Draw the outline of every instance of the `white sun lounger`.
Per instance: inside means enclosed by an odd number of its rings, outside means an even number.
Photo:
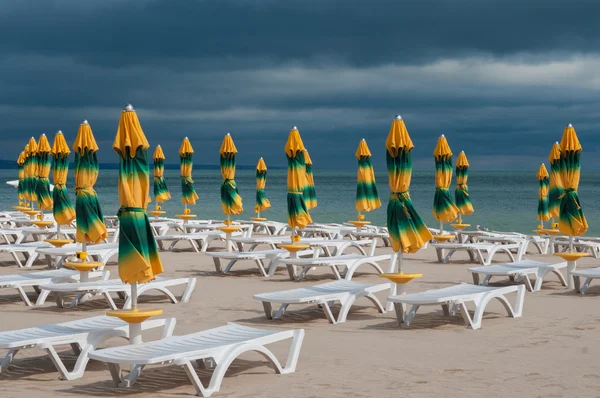
[[[472,274],[474,283],[477,285],[487,286],[491,278],[497,276],[509,277],[511,281],[522,281],[530,292],[539,291],[545,278],[548,273],[553,273],[556,275],[563,286],[567,286],[566,281],[560,270],[567,267],[567,262],[551,263],[547,263],[530,260],[522,260],[518,262],[507,264],[496,264],[488,266],[484,266],[472,267],[468,269]],[[529,275],[535,275],[535,285],[532,285]],[[485,276],[480,282],[480,275]]]
[[[42,248],[54,247],[50,244],[45,242],[30,242],[28,243],[22,243],[14,244],[0,245],[0,252],[9,253],[13,258],[15,262],[19,268],[27,267],[31,267],[31,266],[37,257],[35,254],[37,249]],[[25,260],[25,266],[22,262],[18,255],[20,254],[23,255]]]
[[[501,244],[516,243],[523,243],[522,254],[526,254],[529,244],[533,244],[539,253],[540,254],[547,254],[549,246],[550,239],[535,235],[511,234],[505,235],[490,233],[491,234],[477,236],[473,239],[477,242],[489,242]]]
[[[412,323],[417,311],[421,306],[432,305],[441,305],[445,315],[455,315],[457,310],[459,310],[467,327],[477,329],[481,327],[482,318],[487,304],[493,299],[499,300],[507,311],[508,315],[514,318],[521,316],[526,289],[524,285],[500,287],[483,286],[461,283],[461,284],[440,289],[426,291],[419,293],[408,294],[389,297],[388,300],[394,304],[397,318],[400,327],[407,327]],[[517,293],[514,308],[509,302],[506,295],[513,292]],[[465,303],[473,302],[475,306],[475,311],[472,318]],[[407,313],[406,309],[407,304],[412,306]]]
[[[16,289],[20,296],[27,306],[31,306],[32,304],[23,288],[27,287],[32,287],[36,293],[40,293],[39,286],[51,283],[70,282],[78,282],[80,278],[80,272],[66,269],[61,269],[57,270],[53,270],[12,275],[8,275],[0,276],[0,288]],[[88,274],[90,278],[102,277],[103,280],[107,279],[110,273],[107,271],[93,271]]]
[[[41,292],[36,302],[36,305],[43,305],[51,292],[57,304],[60,308],[64,307],[64,296],[76,294],[76,296],[71,303],[72,307],[85,300],[89,299],[90,295],[101,295],[105,298],[111,309],[116,310],[117,307],[110,293],[115,293],[121,298],[126,298],[123,308],[127,309],[131,307],[131,285],[123,283],[120,279],[109,279],[111,280],[71,283],[51,283],[40,286]],[[186,303],[188,302],[194,289],[196,282],[196,278],[169,278],[157,277],[154,281],[138,285],[137,293],[138,297],[147,292],[154,290],[164,294],[174,305],[178,302],[177,297],[167,288],[184,284],[186,288],[179,301]]]
[[[107,363],[113,379],[117,386],[128,387],[134,383],[144,367],[149,365],[170,364],[184,367],[186,372],[198,395],[208,397],[219,391],[227,370],[233,361],[243,353],[253,351],[259,353],[272,364],[278,374],[287,374],[295,371],[304,336],[304,329],[279,331],[263,330],[230,323],[225,326],[220,327],[182,336],[172,336],[165,339],[141,344],[97,350],[90,354],[90,358]],[[265,345],[282,341],[292,339],[285,367],[283,367],[272,352]],[[216,365],[208,386],[204,386],[196,372],[195,365],[199,367],[205,367],[205,360],[212,360]],[[124,378],[119,365],[131,365],[131,370],[128,377]]]
[[[323,310],[329,322],[333,324],[345,322],[351,307],[358,298],[364,297],[371,301],[375,306],[379,313],[385,312],[383,306],[374,293],[390,289],[390,284],[386,283],[373,285],[369,285],[347,280],[339,280],[333,282],[283,291],[259,294],[254,296],[254,300],[261,301],[263,305],[264,311],[267,319],[280,318],[285,312],[290,304],[318,304]],[[331,310],[330,305],[335,301],[339,301],[342,306],[336,319]],[[273,303],[281,304],[279,309],[274,315],[272,308]]]
[[[366,231],[363,230],[359,231],[349,231],[346,235],[351,237],[355,239],[380,239],[385,247],[391,246],[391,242],[390,237],[388,232]]]
[[[600,278],[600,268],[593,268],[591,269],[577,269],[571,272],[574,280],[575,290],[577,293],[586,294],[593,279],[597,279]],[[585,280],[581,283],[582,278]]]
[[[47,260],[49,268],[60,268],[66,259],[73,257],[82,250],[82,245],[77,243],[78,244],[69,244],[62,247],[54,247],[50,245],[38,248],[33,255],[29,259],[26,266],[30,267],[36,259],[44,255]],[[89,257],[94,260],[103,263],[105,266],[111,258],[118,254],[119,250],[119,243],[99,243],[101,244],[88,245],[86,251]]]
[[[224,240],[226,236],[225,233],[218,231],[206,231],[204,232],[174,234],[167,234],[160,236],[154,236],[160,247],[164,241],[171,242],[167,250],[172,251],[176,244],[180,242],[188,242],[196,253],[206,252],[212,241],[217,240]],[[241,233],[234,233],[234,236],[240,234],[241,236]]]
[[[275,259],[271,264],[269,271],[270,276],[274,275],[277,268],[282,265],[286,265],[291,280],[302,280],[309,270],[321,266],[329,266],[337,279],[342,279],[351,280],[353,275],[358,267],[364,265],[371,265],[380,274],[384,272],[377,263],[383,261],[389,261],[389,268],[388,272],[392,272],[394,255],[387,254],[372,256],[366,256],[358,254],[349,254],[340,256],[308,258],[295,258]],[[302,267],[301,273],[297,275],[296,267]],[[342,266],[346,269],[340,273],[339,266]]]
[[[484,242],[468,243],[432,243],[432,245],[436,250],[438,261],[443,263],[447,263],[452,255],[458,251],[467,251],[471,262],[481,262],[482,265],[490,265],[493,258],[496,253],[503,252],[507,254],[512,262],[521,260],[522,252],[525,240],[518,243],[497,244]],[[515,258],[511,250],[517,250],[517,257]]]
[[[590,253],[594,258],[600,258],[600,243],[592,241],[588,241],[581,239],[579,239],[573,242],[573,248],[578,251]],[[555,239],[554,243],[556,252],[564,252],[569,250],[569,241],[564,239]]]
[[[213,258],[214,265],[217,273],[229,273],[234,264],[239,261],[246,260],[255,262],[262,275],[266,277],[268,274],[265,268],[265,261],[271,261],[276,258],[281,257],[286,257],[290,254],[282,249],[277,249],[273,250],[266,250],[243,252],[205,252],[206,255]],[[223,272],[221,265],[221,260],[230,260]]]
[[[5,373],[9,365],[20,350],[32,348],[44,349],[50,357],[60,375],[62,380],[72,380],[82,377],[89,359],[89,354],[100,344],[113,337],[129,337],[129,325],[117,318],[105,316],[97,316],[58,324],[44,325],[24,329],[0,332],[0,348],[9,350],[0,364],[0,372]],[[175,323],[175,318],[168,319],[157,319],[145,321],[141,324],[142,330],[146,330],[158,327],[163,327],[163,338],[169,337],[172,333]],[[72,371],[68,370],[56,351],[56,346],[70,345],[77,356],[77,360]]]
[[[251,252],[261,245],[267,246],[274,250],[277,249],[278,244],[291,243],[290,236],[254,236],[250,237],[244,236],[236,236],[231,238],[231,243],[241,252]],[[308,244],[311,242],[316,242],[323,241],[323,238],[302,238],[302,243]],[[249,248],[245,248],[244,245],[249,245]]]

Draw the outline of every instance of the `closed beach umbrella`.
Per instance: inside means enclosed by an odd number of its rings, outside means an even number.
[[[435,219],[440,221],[440,234],[443,234],[443,223],[455,220],[458,214],[458,209],[452,199],[449,189],[452,178],[452,153],[444,134],[438,138],[434,153],[436,171],[435,176],[436,191],[434,196],[434,200],[432,212]]]
[[[29,146],[29,142],[24,146],[23,155],[24,153],[23,170],[23,183],[22,190],[23,197],[26,202],[28,201],[30,196],[28,191],[29,183],[29,165],[30,159]],[[27,204],[25,202],[26,208]],[[28,204],[31,205],[31,203]]]
[[[541,228],[543,228],[543,222],[549,220],[551,217],[548,210],[549,200],[548,196],[549,192],[549,175],[546,168],[544,164],[542,163],[539,168],[537,174],[537,178],[539,182],[538,203],[537,218],[541,223]]]
[[[132,105],[127,105],[121,114],[120,120],[113,147],[119,156],[119,174],[118,187],[120,208],[119,213],[119,277],[126,284],[145,283],[155,279],[156,275],[162,273],[163,269],[157,246],[149,220],[146,213],[147,200],[150,188],[149,177],[149,167],[147,155],[148,143]]]
[[[193,161],[193,149],[189,140],[186,136],[179,150],[180,158],[180,172],[182,184],[182,204],[187,205],[196,203],[198,196],[194,188],[192,177]]]
[[[356,199],[355,205],[358,212],[368,212],[378,208],[382,205],[377,191],[373,166],[371,160],[371,153],[364,138],[360,142],[355,155],[358,160],[357,182]]]
[[[560,215],[560,208],[561,196],[564,190],[564,189],[561,177],[560,164],[560,156],[561,152],[559,143],[557,141],[552,147],[549,155],[549,159],[551,168],[550,176],[549,199],[549,213],[554,219],[558,220]]]
[[[76,219],[77,229],[76,238],[77,242],[88,243],[97,243],[105,239],[107,235],[107,230],[105,225],[102,211],[94,186],[97,180],[99,169],[97,154],[98,147],[90,126],[86,119],[80,125],[73,147],[75,154],[74,171],[75,177],[76,207]]]
[[[53,162],[52,167],[54,187],[53,194],[53,215],[58,225],[69,225],[75,218],[75,211],[68,194],[66,186],[68,172],[70,151],[62,132],[58,131],[55,136],[51,151],[53,158]]]
[[[391,191],[387,211],[387,224],[394,251],[401,253],[415,253],[431,239],[432,235],[413,206],[409,192],[412,170],[412,157],[411,153],[414,146],[402,119],[398,114],[393,120],[390,131],[386,140],[386,157],[389,185]]]
[[[317,200],[314,179],[312,171],[312,161],[309,155],[308,151],[305,150],[304,154],[305,160],[306,184],[303,191],[303,195],[307,210],[317,207]]]
[[[468,179],[468,172],[469,164],[464,151],[461,151],[457,159],[456,166],[456,176],[457,186],[455,190],[455,201],[460,215],[468,215],[473,213],[474,211],[469,195],[467,183]]]
[[[36,193],[38,200],[38,205],[41,210],[53,210],[53,202],[50,190],[50,186],[49,177],[51,165],[51,147],[45,134],[42,134],[39,139],[38,143],[37,164],[37,177]]]
[[[291,228],[303,228],[313,222],[312,221],[304,200],[303,194],[306,181],[305,148],[299,133],[298,129],[294,126],[290,132],[284,149],[288,160],[287,187],[288,191],[287,195],[288,223]]]
[[[153,155],[154,167],[153,190],[155,201],[158,203],[163,203],[172,198],[168,190],[164,176],[164,163],[165,157],[162,149],[160,145],[158,145],[155,150]]]
[[[26,198],[32,202],[37,201],[37,195],[36,191],[37,183],[37,144],[34,138],[31,137],[28,144],[27,148],[28,152],[28,157],[26,165],[25,176]]]
[[[24,186],[25,173],[24,166],[26,158],[25,159],[25,154],[22,150],[17,160],[18,170],[18,183],[17,190],[19,205],[21,205],[22,201],[25,199]]]
[[[270,201],[267,198],[265,192],[267,172],[267,167],[262,157],[258,161],[256,168],[256,197],[255,212],[259,213],[271,207]]]
[[[237,186],[234,179],[235,175],[236,165],[235,161],[237,150],[230,134],[228,132],[224,138],[220,150],[220,167],[223,180],[220,190],[222,210],[228,217],[233,214],[239,214],[243,212],[242,199],[238,192]]]
[[[560,173],[562,182],[564,186],[564,191],[561,198],[560,209],[560,216],[558,229],[563,234],[571,236],[580,236],[586,233],[588,228],[588,224],[582,209],[577,192],[580,178],[580,159],[582,147],[577,137],[575,130],[571,124],[568,124],[564,131],[560,146],[561,153],[560,158]]]

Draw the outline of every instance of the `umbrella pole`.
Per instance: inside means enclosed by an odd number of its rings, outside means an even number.
[[[569,237],[569,252],[573,253],[573,243],[574,237],[575,236],[571,235]]]
[[[442,235],[444,234],[443,225],[443,221],[440,220],[440,233],[438,234]]]
[[[57,239],[60,239],[61,230],[61,226],[60,223],[57,222]]]
[[[260,218],[260,210],[258,210],[257,213],[257,218]]]

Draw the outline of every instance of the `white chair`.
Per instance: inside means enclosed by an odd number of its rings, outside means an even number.
[[[436,250],[438,261],[443,263],[447,263],[453,254],[459,251],[467,251],[471,262],[479,262],[483,265],[490,265],[495,254],[499,252],[503,252],[507,254],[512,262],[519,261],[522,259],[523,252],[525,241],[523,240],[518,243],[499,244],[488,242],[464,243],[431,243]],[[516,257],[513,255],[512,250],[517,250]]]
[[[264,311],[267,319],[280,318],[291,304],[317,304],[322,308],[329,322],[333,324],[345,322],[351,307],[358,298],[364,297],[371,301],[375,306],[379,313],[385,312],[383,306],[374,293],[390,289],[390,283],[370,285],[344,280],[339,280],[332,282],[289,290],[258,294],[254,296],[254,300],[261,301],[263,305]],[[337,319],[332,313],[330,305],[335,301],[340,301],[341,307]],[[279,309],[274,315],[272,308],[273,303],[281,304]]]
[[[547,274],[552,273],[556,275],[563,286],[567,286],[566,281],[560,270],[567,267],[567,262],[553,263],[547,263],[530,260],[522,260],[518,262],[507,264],[496,264],[488,266],[484,266],[472,267],[467,269],[472,273],[474,284],[478,285],[487,286],[491,278],[496,276],[507,277],[512,281],[522,281],[530,292],[539,291]],[[535,283],[533,286],[529,275],[535,275]],[[484,276],[482,280],[480,282],[480,276]]]
[[[295,330],[277,331],[263,330],[230,323],[225,326],[181,336],[172,336],[165,339],[136,345],[103,349],[90,353],[90,358],[107,363],[116,386],[129,387],[134,383],[144,367],[149,365],[172,364],[184,368],[198,395],[208,397],[219,391],[227,370],[233,361],[243,353],[253,351],[259,353],[272,364],[278,374],[287,374],[295,371],[304,336],[304,330],[300,329]],[[292,339],[285,367],[283,367],[266,345],[282,341]],[[204,386],[197,374],[195,367],[205,367],[209,360],[216,364],[208,386]],[[120,365],[131,365],[131,370],[126,379],[120,370]]]

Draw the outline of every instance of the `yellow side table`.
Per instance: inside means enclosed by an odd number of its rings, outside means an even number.
[[[578,259],[586,257],[590,254],[582,252],[567,252],[565,253],[554,253],[553,255],[563,258],[567,263],[567,286],[570,290],[575,288],[574,280],[572,276],[572,272],[576,269],[576,263]]]
[[[241,226],[235,225],[226,225],[222,227],[218,227],[217,229],[225,233],[226,235],[226,250],[227,252],[231,252],[231,243],[230,241],[232,233],[235,232],[239,231],[241,228]]]
[[[163,313],[163,309],[153,308],[143,309],[134,308],[128,309],[107,311],[105,315],[116,317],[129,324],[129,340],[130,344],[140,344],[143,342],[142,337],[142,332],[141,323],[151,317],[160,315]]]
[[[435,242],[442,243],[446,242],[449,240],[455,238],[455,236],[453,235],[433,235],[433,239],[437,241]]]
[[[348,222],[356,227],[356,231],[360,233],[363,226],[371,224],[371,222],[369,221],[360,220],[356,220],[354,221],[348,221]]]

